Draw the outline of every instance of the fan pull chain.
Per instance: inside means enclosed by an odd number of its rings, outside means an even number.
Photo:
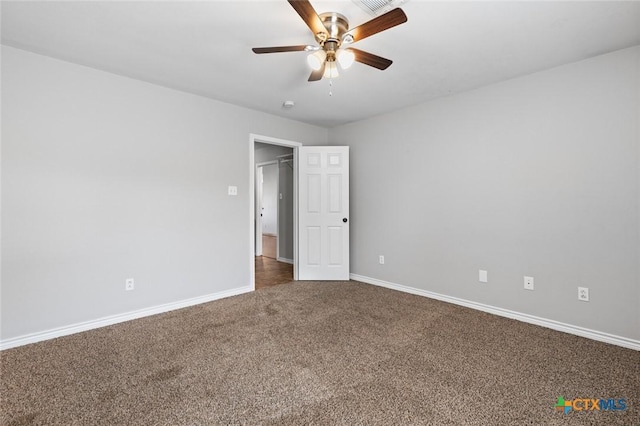
[[[329,96],[332,97],[332,88],[333,82],[332,84],[332,79],[330,79],[329,82]]]

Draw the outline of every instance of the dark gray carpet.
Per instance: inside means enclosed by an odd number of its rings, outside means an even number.
[[[341,424],[492,425],[639,424],[640,353],[453,305],[355,282],[321,283],[303,282],[275,287],[198,306],[1,352],[1,424],[94,425]],[[553,408],[558,398],[627,398],[627,411],[558,412]]]

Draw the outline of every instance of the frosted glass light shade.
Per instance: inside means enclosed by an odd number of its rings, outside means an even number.
[[[326,58],[326,52],[323,50],[319,50],[307,56],[307,60],[308,64],[312,69],[316,71],[320,69]]]
[[[331,61],[326,63],[323,77],[331,79],[331,78],[335,78],[339,76],[338,68],[335,61]]]
[[[351,50],[347,49],[340,49],[337,53],[337,59],[342,69],[348,69],[353,63],[355,59],[355,55]]]

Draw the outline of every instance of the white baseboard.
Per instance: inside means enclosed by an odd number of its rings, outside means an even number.
[[[571,334],[639,351],[640,351],[640,341],[585,328],[552,320],[513,311],[488,305],[411,287],[384,281],[368,277],[355,274],[349,274],[352,280],[383,287],[403,292],[422,296],[470,308],[500,316],[536,325]]]
[[[281,262],[289,264],[294,264],[294,261],[292,259],[288,259],[280,257],[278,257],[277,260],[279,262]]]
[[[29,334],[0,341],[0,351],[29,344],[99,328],[149,316],[167,312],[208,302],[253,291],[253,286],[246,286],[193,298],[142,309],[126,313],[101,318],[71,325]]]
[[[350,279],[357,281],[434,299],[516,320],[599,341],[635,350],[640,352],[640,341],[560,322],[479,303],[437,293],[350,273]],[[21,336],[0,341],[0,351],[12,348],[81,332],[124,322],[212,301],[253,291],[252,285],[238,288],[203,296],[165,304],[121,314],[111,316]],[[287,259],[277,260],[290,263]]]

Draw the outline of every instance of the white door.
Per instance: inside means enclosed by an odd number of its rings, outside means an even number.
[[[298,149],[298,200],[299,204],[298,233],[298,280],[349,280],[349,147],[343,146],[327,147],[305,146]]]

